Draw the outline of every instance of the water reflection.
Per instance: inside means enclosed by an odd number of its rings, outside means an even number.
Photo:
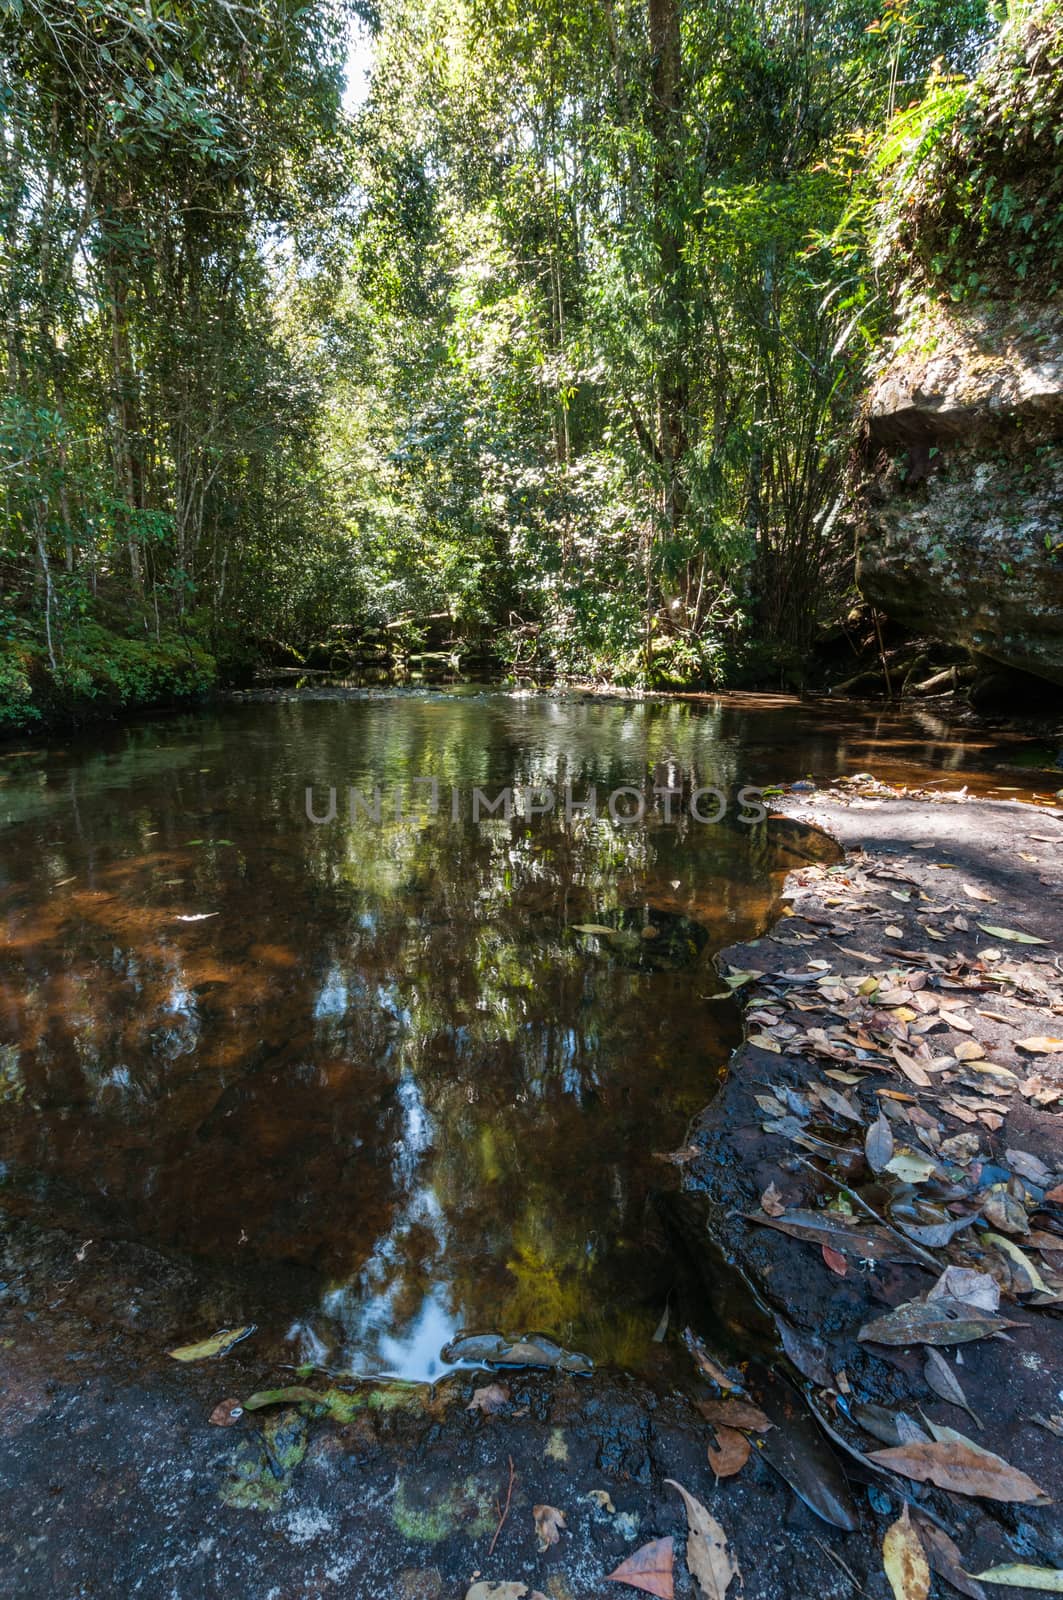
[[[657,1249],[647,1196],[675,1176],[654,1154],[678,1144],[736,1039],[730,1007],[715,1003],[711,951],[764,927],[781,872],[814,846],[792,829],[692,823],[620,826],[582,816],[452,823],[445,814],[315,827],[303,815],[305,784],[387,788],[422,773],[457,786],[716,783],[724,787],[869,765],[867,729],[808,727],[719,704],[650,706],[481,693],[257,705],[130,728],[4,762],[0,1003],[0,1145],[7,1207],[73,1228],[108,1231],[246,1274],[247,1310],[290,1358],[425,1378],[439,1368],[439,1349],[460,1327],[544,1332],[599,1359],[645,1368],[669,1285],[668,1257]],[[913,724],[890,734],[889,762],[931,748]],[[610,925],[615,937],[579,934],[581,924]]]

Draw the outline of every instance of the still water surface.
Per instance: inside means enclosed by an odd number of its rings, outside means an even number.
[[[449,818],[448,792],[513,785],[717,784],[733,796],[741,785],[865,770],[896,780],[995,783],[985,751],[956,742],[931,718],[863,717],[786,704],[610,702],[481,691],[392,693],[249,704],[94,733],[57,748],[7,752],[0,760],[0,1205],[90,1236],[133,1239],[239,1281],[268,1350],[352,1372],[426,1378],[445,1370],[439,1351],[458,1330],[541,1331],[599,1361],[650,1371],[671,1277],[651,1197],[678,1180],[659,1154],[678,1146],[738,1039],[738,1021],[714,974],[712,952],[766,928],[786,869],[825,853],[822,840],[786,823],[742,825],[736,803],[717,827],[651,815],[637,827],[556,812],[529,820]],[[415,775],[439,779],[445,811],[348,823],[341,801],[346,785],[391,796]],[[314,826],[304,811],[305,786],[341,789],[340,819]]]

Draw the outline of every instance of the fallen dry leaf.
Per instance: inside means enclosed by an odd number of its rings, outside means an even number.
[[[208,1420],[212,1425],[226,1427],[234,1425],[244,1413],[244,1407],[240,1401],[233,1399],[227,1399],[220,1402],[211,1413]]]
[[[986,1498],[1005,1503],[1046,1503],[1045,1494],[1031,1478],[996,1455],[968,1441],[961,1443],[954,1439],[920,1443],[911,1443],[870,1453],[869,1460],[918,1482],[930,1482],[941,1488],[965,1495]]]
[[[707,1451],[709,1463],[717,1479],[729,1478],[742,1470],[749,1458],[752,1447],[749,1440],[744,1433],[729,1427],[717,1426],[715,1430],[718,1444],[715,1450],[710,1444]]]
[[[465,1409],[471,1411],[480,1411],[486,1414],[494,1414],[503,1409],[510,1399],[510,1390],[505,1385],[494,1383],[474,1390],[471,1400]]]
[[[965,1411],[981,1429],[982,1423],[970,1406],[960,1383],[952,1367],[936,1348],[930,1347],[926,1352],[924,1371],[925,1380],[934,1393],[947,1402],[956,1406]]]
[[[948,1266],[926,1296],[928,1302],[945,1299],[986,1312],[995,1313],[1000,1306],[1000,1288],[991,1275],[969,1268]]]
[[[1046,945],[1048,941],[1022,931],[978,923],[979,928],[993,937],[1009,942],[1037,945]]]
[[[949,1535],[927,1519],[917,1514],[916,1522],[931,1568],[970,1600],[986,1600],[985,1592],[979,1583],[965,1572],[961,1552]]]
[[[737,1565],[727,1548],[727,1536],[721,1525],[703,1505],[675,1480],[665,1479],[666,1483],[676,1489],[683,1499],[687,1511],[688,1531],[686,1554],[688,1570],[697,1582],[706,1600],[724,1600],[733,1578],[741,1576]]]
[[[761,1209],[768,1215],[772,1217],[779,1217],[785,1212],[785,1205],[782,1200],[781,1195],[773,1181],[760,1197]]]
[[[746,1400],[720,1400],[696,1401],[697,1409],[714,1426],[720,1425],[727,1428],[759,1433],[766,1433],[774,1426],[763,1411]]]
[[[883,1559],[885,1572],[896,1600],[928,1600],[930,1585],[930,1570],[918,1532],[911,1522],[906,1503],[901,1517],[888,1528],[883,1540]]]
[[[894,1153],[894,1138],[888,1122],[880,1110],[879,1118],[868,1128],[865,1140],[865,1153],[868,1164],[874,1174],[879,1174],[892,1158]]]
[[[466,1593],[465,1600],[523,1600],[529,1593],[527,1585],[517,1582],[503,1582],[497,1583],[482,1581],[474,1584]]]
[[[1063,1038],[1052,1036],[1036,1036],[1016,1041],[1016,1048],[1033,1054],[1047,1054],[1063,1052]]]
[[[636,1551],[606,1577],[606,1581],[622,1583],[663,1600],[674,1600],[674,1548],[671,1536],[650,1542]]]
[[[977,1580],[989,1582],[1004,1586],[1037,1590],[1043,1593],[1063,1593],[1063,1569],[1050,1569],[1021,1564],[993,1568],[976,1575]]]
[[[848,1268],[845,1256],[827,1244],[822,1244],[821,1249],[822,1257],[829,1269],[837,1275],[843,1277],[847,1275]]]
[[[896,1346],[919,1344],[948,1346],[977,1340],[1018,1325],[1005,1319],[988,1313],[971,1304],[941,1296],[934,1299],[907,1302],[860,1328],[858,1338],[863,1342]]]
[[[566,1520],[565,1513],[559,1509],[548,1505],[541,1504],[533,1507],[532,1513],[541,1553],[559,1542],[561,1532],[566,1530]]]

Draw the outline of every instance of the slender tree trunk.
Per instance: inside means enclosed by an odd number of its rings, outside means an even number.
[[[666,533],[672,533],[682,519],[686,502],[681,470],[687,445],[688,378],[685,370],[688,316],[684,280],[681,190],[682,168],[682,81],[680,0],[649,0],[649,35],[652,60],[652,79],[649,121],[654,143],[652,205],[661,345],[658,378],[658,439],[664,478],[664,517]]]

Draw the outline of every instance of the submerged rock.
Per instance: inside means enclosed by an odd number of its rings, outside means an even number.
[[[513,1340],[494,1333],[460,1335],[443,1348],[440,1355],[444,1361],[458,1363],[547,1368],[578,1374],[590,1374],[593,1370],[593,1361],[583,1353],[566,1351],[545,1335],[527,1334]]]

